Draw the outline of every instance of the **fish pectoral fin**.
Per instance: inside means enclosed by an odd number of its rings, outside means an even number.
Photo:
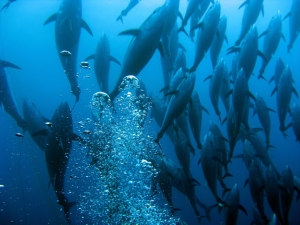
[[[180,43],[178,43],[178,48],[181,48],[183,51],[184,52],[186,53],[187,52],[184,46]]]
[[[263,18],[264,16],[264,5],[262,4],[261,11]]]
[[[239,205],[239,209],[242,211],[248,216],[248,214],[245,208],[240,204]]]
[[[179,93],[179,91],[177,90],[173,90],[175,91],[171,91],[165,94],[164,96],[173,95],[178,95]]]
[[[72,135],[72,139],[73,141],[77,141],[81,143],[82,144],[86,144],[86,142],[83,138],[78,135],[74,133]]]
[[[9,67],[17,69],[20,69],[21,71],[21,68],[14,64],[4,60],[0,60],[0,67],[4,68],[5,67]]]
[[[114,62],[119,65],[121,66],[121,64],[117,59],[112,56],[110,56],[109,59],[110,61]]]
[[[212,78],[212,75],[210,75],[206,77],[203,81],[204,82]]]
[[[283,19],[283,21],[287,18],[291,16],[291,12],[289,12]]]
[[[201,110],[205,111],[209,116],[209,111],[203,106],[201,106]]]
[[[265,31],[259,35],[258,39],[267,34],[268,34],[269,30],[267,30]]]
[[[90,28],[86,22],[82,19],[81,20],[81,27],[87,31],[92,37],[93,35],[93,34]]]
[[[277,90],[279,88],[276,86],[273,90],[271,94],[272,97],[273,95]]]
[[[228,44],[228,39],[226,34],[224,37],[225,42],[226,40],[227,46]]]
[[[292,91],[296,96],[298,99],[298,93],[296,89],[294,88],[296,87],[292,87]]]
[[[276,113],[276,111],[270,108],[267,108],[268,111]]]
[[[247,186],[249,182],[249,178],[248,177],[245,181],[244,186],[245,188]]]
[[[52,14],[46,21],[45,21],[43,25],[45,25],[51,22],[55,22],[57,18],[57,13]]]
[[[249,91],[248,90],[247,95],[256,102],[256,97]]]
[[[48,136],[49,132],[49,130],[47,129],[43,129],[41,130],[36,132],[31,135],[32,137],[43,136]]]
[[[84,61],[89,61],[87,60],[95,59],[95,54],[92,54],[86,58],[85,59]]]
[[[165,56],[163,46],[161,41],[160,41],[157,47],[158,50],[162,58]]]
[[[267,59],[263,53],[259,50],[257,51],[257,55],[261,57],[263,60],[267,61]]]
[[[284,41],[285,43],[286,41],[286,39],[283,33],[281,33],[281,37]]]
[[[231,91],[230,89],[226,95],[225,94],[225,99],[229,97],[233,92],[233,89],[231,89]]]
[[[249,3],[249,0],[247,0],[241,4],[238,9],[240,9],[245,6],[245,5]]]
[[[141,30],[139,29],[128,29],[130,30],[126,30],[124,31],[119,33],[118,35],[129,35],[138,36],[140,34]]]

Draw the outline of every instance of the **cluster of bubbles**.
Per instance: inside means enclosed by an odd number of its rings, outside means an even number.
[[[90,157],[92,158],[88,171],[89,175],[86,181],[93,185],[88,186],[80,197],[80,215],[87,216],[94,224],[176,224],[180,219],[171,215],[169,206],[160,200],[160,196],[153,196],[151,192],[152,178],[156,176],[157,172],[152,163],[157,154],[157,147],[153,141],[150,134],[146,130],[144,124],[147,117],[147,113],[151,106],[150,102],[141,88],[138,79],[133,76],[126,76],[120,86],[120,94],[113,106],[108,95],[102,92],[94,93],[91,103],[93,122],[93,127],[87,142]]]

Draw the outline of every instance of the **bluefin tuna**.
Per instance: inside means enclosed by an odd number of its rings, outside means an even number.
[[[250,29],[253,24],[255,24],[256,21],[259,15],[260,11],[262,11],[262,13],[264,16],[263,0],[246,0],[239,8],[239,9],[245,6],[244,12],[243,15],[241,29],[239,37],[235,43],[235,45],[239,45]]]
[[[271,147],[270,142],[270,135],[271,125],[271,121],[269,113],[271,111],[277,113],[272,109],[268,108],[263,98],[257,93],[256,92],[256,96],[255,109],[253,113],[253,116],[257,113],[259,120],[263,128],[265,133],[266,141],[267,148]]]
[[[93,37],[92,31],[86,22],[82,18],[82,5],[81,0],[63,0],[60,6],[58,13],[52,15],[45,21],[44,25],[45,25],[51,22],[55,22],[55,37],[57,52],[61,62],[62,66],[71,86],[71,92],[76,98],[76,103],[79,99],[80,93],[80,88],[78,84],[77,75],[77,59],[79,43],[80,36],[81,32],[81,28],[83,28]],[[64,50],[71,52],[72,56],[66,58],[59,53]]]
[[[258,79],[261,78],[265,79],[263,75],[266,68],[276,51],[280,41],[281,36],[285,41],[285,39],[282,33],[282,23],[280,11],[278,11],[272,18],[270,22],[266,31],[262,33],[259,37],[265,36],[264,41],[263,51],[262,51],[265,58],[266,59],[262,59],[262,64],[259,72]]]
[[[287,51],[290,52],[290,51],[293,47],[295,41],[300,31],[300,0],[294,0],[292,4],[291,11],[286,15],[284,19],[287,19],[285,18],[289,17],[289,23],[290,39],[289,43],[287,47]]]
[[[105,33],[102,33],[101,37],[99,39],[95,53],[86,58],[85,61],[92,59],[94,59],[94,68],[96,77],[98,84],[99,87],[102,92],[108,93],[109,72],[110,66],[110,62],[112,61],[118,64],[119,65],[121,65],[119,61],[115,58],[110,55],[110,48],[108,39]]]
[[[123,19],[122,17],[126,16],[130,10],[134,8],[140,1],[141,0],[130,0],[127,6],[124,10],[122,10],[120,14],[117,18],[116,21],[120,20],[123,24]]]
[[[228,45],[228,42],[226,34],[227,21],[227,17],[225,15],[221,17],[219,21],[217,31],[215,35],[212,43],[210,49],[210,56],[213,69],[215,68],[218,62],[219,55],[223,45],[224,39]]]
[[[195,71],[207,52],[210,47],[217,30],[220,16],[220,11],[221,9],[220,2],[215,2],[207,12],[204,17],[202,22],[201,22],[195,27],[199,28],[197,36],[196,47],[196,51],[193,65],[192,66],[189,71],[191,72]]]

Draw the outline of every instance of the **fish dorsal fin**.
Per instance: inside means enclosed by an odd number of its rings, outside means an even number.
[[[117,59],[112,56],[110,56],[109,60],[116,63],[117,64],[121,66],[121,64]]]
[[[92,37],[93,35],[93,34],[90,28],[86,22],[82,19],[81,20],[81,27],[87,31]]]
[[[15,68],[16,69],[20,69],[21,71],[21,68],[14,64],[4,60],[0,60],[0,66],[1,68],[8,67]]]
[[[46,21],[45,21],[43,25],[45,25],[51,22],[55,22],[57,18],[57,13],[52,14]]]
[[[93,54],[91,55],[86,58],[85,57],[85,61],[92,60],[90,59],[95,59],[95,54]]]
[[[140,34],[141,30],[139,29],[128,29],[130,30],[126,30],[124,31],[119,33],[118,35],[129,35],[138,36]]]

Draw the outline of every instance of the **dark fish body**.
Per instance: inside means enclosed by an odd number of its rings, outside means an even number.
[[[211,0],[202,0],[191,16],[190,19],[190,34],[189,34],[192,41],[194,42],[195,31],[194,28],[199,22],[207,10],[210,4]]]
[[[264,191],[265,183],[263,170],[261,160],[258,158],[254,158],[252,161],[249,171],[249,187],[250,191],[254,204],[259,212],[261,217],[266,221],[267,217],[264,212]]]
[[[226,200],[226,206],[224,210],[224,224],[229,225],[235,225],[237,221],[240,203],[240,197],[239,190],[237,186],[237,184],[235,184],[229,193]]]
[[[165,114],[163,123],[159,132],[157,136],[158,141],[163,135],[170,125],[172,124],[173,120],[180,116],[186,107],[186,106],[190,100],[194,87],[195,83],[196,75],[195,73],[191,73],[188,77],[184,78],[176,89],[170,100]]]
[[[230,99],[227,95],[230,91],[231,87],[230,86],[230,79],[228,71],[226,64],[224,64],[222,80],[222,83],[220,92],[220,96],[223,104],[226,110],[226,115],[228,114],[230,106]]]
[[[246,139],[244,142],[243,154],[243,158],[242,158],[244,162],[247,169],[250,170],[251,164],[252,164],[252,160],[254,160],[255,159],[256,151],[250,142]]]
[[[185,138],[185,144],[189,147],[190,151],[194,156],[195,154],[195,150],[192,145],[192,142],[190,133],[191,129],[188,116],[187,113],[187,108],[176,120],[176,124],[181,132],[185,135],[183,135]]]
[[[265,35],[264,41],[263,52],[265,59],[262,59],[262,64],[259,73],[259,78],[262,77],[265,70],[269,62],[272,58],[276,51],[280,41],[280,39],[282,36],[282,24],[281,15],[279,11],[278,11],[276,15],[272,17],[267,29],[264,33]]]
[[[257,157],[261,160],[263,164],[267,167],[271,166],[278,179],[280,178],[280,175],[275,166],[274,163],[271,158],[268,151],[266,150],[266,146],[265,142],[259,133],[250,133],[247,131],[243,129],[242,128],[239,137],[240,138],[243,140],[247,139],[253,147],[255,149]]]
[[[180,130],[176,136],[176,137],[174,145],[176,155],[179,162],[186,177],[189,177],[190,175],[190,152],[189,147],[187,144],[187,142],[185,136]]]
[[[189,111],[189,121],[192,133],[197,144],[198,149],[200,149],[202,148],[202,144],[200,139],[202,122],[202,113],[203,107],[202,107],[198,93],[195,91],[193,91],[191,98],[191,100],[192,104],[189,104],[188,113]]]
[[[166,0],[165,5],[167,9],[166,17],[164,18],[163,23],[165,24],[163,33],[162,34],[162,39],[161,37],[163,47],[164,55],[172,56],[175,60],[175,58],[177,54],[177,50],[176,48],[176,53],[172,52],[171,51],[172,46],[171,45],[172,40],[171,39],[174,34],[177,38],[177,43],[175,44],[178,44],[178,39],[177,35],[178,35],[177,29],[177,25],[175,26],[178,15],[179,5],[180,0]],[[171,55],[174,54],[173,56]]]
[[[300,0],[294,0],[292,5],[290,13],[288,15],[290,16],[289,21],[289,22],[290,40],[287,48],[289,53],[290,49],[291,50],[296,39],[297,38],[300,31]]]
[[[267,147],[270,143],[270,138],[271,122],[269,113],[270,109],[267,106],[264,100],[260,95],[256,94],[255,112],[257,113],[259,120],[263,128],[265,133]]]
[[[49,130],[45,124],[45,122],[49,122],[49,120],[46,120],[39,110],[36,106],[36,105],[26,98],[24,98],[23,103],[23,111],[24,119],[26,123],[26,127],[35,143],[37,144],[42,151],[45,151],[47,138],[47,134],[49,134]],[[44,131],[46,135],[42,135],[36,136],[35,134],[42,130]]]
[[[215,68],[214,71],[213,75],[211,77],[209,85],[209,93],[212,104],[216,114],[219,118],[220,122],[221,120],[221,112],[219,109],[219,101],[222,84],[224,71],[225,69],[225,64],[223,60],[224,59],[221,59]]]
[[[241,69],[235,81],[232,94],[232,105],[234,114],[235,124],[234,132],[233,133],[235,137],[239,134],[240,128],[244,117],[246,113],[246,109],[247,105],[246,104],[249,98],[249,91],[248,82],[246,76],[246,75],[243,69]]]
[[[247,80],[249,80],[251,76],[256,63],[258,52],[258,34],[257,29],[255,25],[253,25],[249,31],[249,32],[245,37],[242,42],[240,47],[240,51],[238,55],[238,69],[239,71],[242,67],[243,68],[247,78]]]
[[[283,72],[285,68],[285,64],[281,58],[282,57],[279,57],[276,62],[274,75],[271,78],[269,82],[274,81],[275,85],[275,90],[278,85],[279,80],[281,75]]]
[[[294,104],[292,108],[292,114],[291,112],[292,118],[292,125],[294,133],[296,137],[296,141],[299,141],[300,143],[300,109],[299,105],[295,104]]]
[[[200,63],[204,57],[209,48],[210,47],[214,37],[217,30],[220,14],[221,7],[219,2],[215,2],[207,12],[204,17],[202,22],[199,24],[199,28],[197,36],[196,47],[196,51],[193,66],[190,68],[190,72],[196,71],[197,68]]]
[[[171,80],[174,73],[175,72],[176,74],[176,71],[174,71],[174,64],[177,56],[178,50],[178,39],[177,24],[175,24],[171,33],[170,32],[170,36],[168,38],[168,48],[169,54],[166,54],[160,55],[160,58],[162,69],[164,81],[164,87],[166,87],[170,86],[170,80]]]
[[[223,177],[223,166],[226,165],[227,161],[227,149],[226,144],[227,146],[226,140],[223,135],[219,127],[212,121],[210,121],[209,130],[211,132],[212,132],[215,138],[216,150],[216,156],[220,162],[218,164],[218,177],[221,178]],[[224,168],[227,173],[228,171],[227,166]]]
[[[235,44],[235,45],[239,45],[250,29],[253,24],[255,24],[261,10],[263,10],[263,0],[248,0],[243,3],[243,6],[245,3],[245,7],[243,16],[241,29],[239,37]]]
[[[98,84],[99,87],[102,92],[108,93],[109,72],[110,66],[110,61],[113,61],[119,64],[119,62],[114,58],[110,55],[110,49],[109,42],[105,33],[102,33],[101,37],[99,39],[96,50],[94,55],[93,55],[87,58],[89,59],[94,57],[94,68],[96,77]]]
[[[293,174],[291,170],[287,165],[284,170],[282,172],[280,184],[280,191],[281,207],[284,220],[288,225],[288,218],[294,195],[294,178]]]
[[[20,114],[15,102],[13,94],[11,91],[11,89],[9,81],[7,78],[7,74],[5,70],[5,67],[9,67],[17,69],[21,69],[19,67],[13,64],[3,60],[0,60],[0,106],[2,105],[4,110],[15,120],[18,126],[24,129],[25,129],[26,125],[26,123]]]
[[[165,23],[163,22],[165,17],[167,13],[167,9],[164,5],[154,10],[152,14],[143,22],[139,29],[135,30],[126,31],[120,34],[130,34],[134,35],[134,36],[129,45],[125,54],[120,73],[116,83],[113,89],[109,95],[110,95],[112,101],[118,95],[119,91],[118,89],[124,77],[128,75],[132,75],[137,76],[146,65],[152,57],[158,46],[161,38],[164,31]]]
[[[87,24],[82,20],[82,7],[81,0],[63,0],[61,4],[58,12],[50,17],[44,24],[55,21],[55,34],[56,46],[59,57],[64,70],[71,86],[71,91],[75,96],[77,101],[79,100],[80,90],[77,79],[77,61],[79,41],[81,32],[81,28],[84,28],[92,35],[91,31]],[[67,58],[61,55],[60,53],[63,49],[71,52],[72,56]]]
[[[48,172],[50,179],[51,184],[52,184],[58,198],[58,202],[63,208],[68,221],[69,221],[69,211],[71,206],[76,203],[69,202],[67,198],[64,193],[64,186],[65,174],[67,169],[69,156],[71,150],[73,137],[73,128],[72,117],[70,109],[67,102],[62,102],[55,111],[52,118],[52,127],[51,131],[48,136],[46,146],[45,152],[45,156]]]
[[[122,24],[123,22],[123,21],[122,17],[127,15],[129,11],[135,7],[139,2],[141,0],[130,0],[127,6],[124,10],[122,10],[120,14],[116,20],[119,21],[117,20],[121,20]]]
[[[208,186],[211,192],[215,198],[217,202],[220,202],[220,198],[218,197],[217,186],[217,181],[218,167],[215,158],[217,156],[216,147],[215,137],[213,133],[209,131],[205,136],[204,138],[202,150],[201,161],[202,170]]]
[[[262,218],[260,213],[255,205],[253,205],[252,208],[253,216],[254,224],[259,225],[265,225],[266,223],[264,219]]]
[[[190,0],[188,3],[188,4],[184,18],[183,18],[181,27],[184,28],[190,18],[199,6],[199,4],[204,0]]]
[[[285,224],[285,222],[282,216],[280,202],[280,193],[278,184],[279,181],[277,177],[275,171],[274,173],[273,167],[269,166],[267,170],[266,169],[265,180],[265,187],[266,197],[270,207],[272,210],[276,215],[276,216],[281,223],[281,224]]]
[[[286,66],[286,67],[279,79],[277,93],[277,110],[279,118],[280,125],[279,129],[284,135],[287,128],[285,124],[286,117],[290,107],[290,103],[292,95],[293,89],[293,82],[292,73],[289,66]]]
[[[234,82],[237,76],[239,71],[238,68],[238,54],[234,54],[232,58],[231,69],[230,74],[232,78],[232,79]]]
[[[224,39],[225,41],[226,36],[227,18],[226,16],[222,16],[219,21],[217,31],[215,35],[212,43],[210,49],[210,56],[212,64],[213,69],[215,68],[218,62],[219,55],[223,45]]]
[[[187,73],[186,72],[186,57],[183,49],[179,49],[178,52],[177,56],[174,63],[174,70],[173,74],[176,74],[179,69],[182,68],[183,74]]]

